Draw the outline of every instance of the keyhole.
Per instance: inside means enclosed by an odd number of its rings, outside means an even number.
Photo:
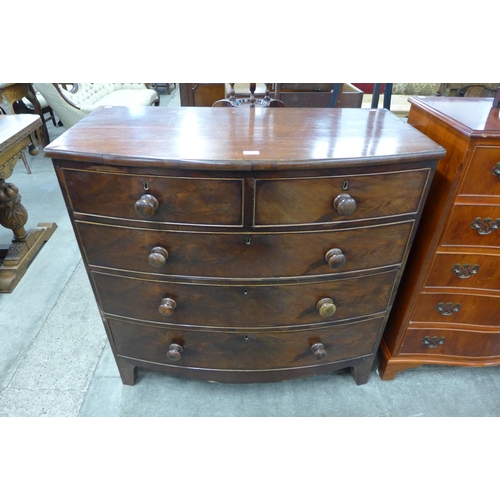
[[[343,187],[341,188],[345,191],[348,190],[349,184],[349,183],[347,180],[343,182]]]
[[[243,291],[244,295],[248,295],[248,289],[244,289]]]
[[[251,243],[251,238],[249,237],[247,237],[245,241],[246,245],[250,245]]]
[[[147,191],[149,190],[149,186],[147,181],[144,181],[143,186],[144,190]]]
[[[245,335],[245,340],[248,340],[249,339],[248,335]]]

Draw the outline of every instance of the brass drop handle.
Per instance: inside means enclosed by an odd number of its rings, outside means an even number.
[[[154,215],[154,214],[158,208],[159,204],[158,200],[151,194],[143,194],[140,199],[136,201],[135,206],[135,210],[138,215],[145,218],[148,218]]]
[[[176,343],[172,343],[169,347],[168,349],[167,356],[171,361],[178,361],[181,357],[181,355],[184,349],[181,345]]]
[[[162,247],[157,246],[157,247],[152,248],[151,252],[148,258],[148,261],[151,266],[158,268],[164,266],[169,255],[167,250]]]
[[[164,316],[168,316],[172,315],[177,304],[176,304],[175,300],[174,300],[170,298],[163,298],[161,302],[159,308],[158,306],[158,311]]]
[[[331,298],[324,298],[319,301],[318,302],[316,306],[319,313],[322,317],[329,317],[333,315],[336,311],[336,307]]]
[[[311,349],[313,356],[316,360],[320,360],[325,358],[327,354],[327,352],[324,347],[325,346],[321,343],[315,343],[315,344],[311,346]]]
[[[346,258],[341,249],[333,248],[328,251],[325,255],[325,259],[331,268],[336,269],[342,267],[346,262]]]
[[[460,311],[461,307],[460,303],[454,304],[451,302],[446,303],[440,302],[434,308],[444,316],[449,316]]]
[[[339,194],[334,200],[333,205],[335,209],[339,214],[339,215],[346,216],[350,215],[354,213],[357,207],[356,200],[346,193]]]
[[[500,162],[494,166],[492,170],[492,174],[497,176],[500,181]]]

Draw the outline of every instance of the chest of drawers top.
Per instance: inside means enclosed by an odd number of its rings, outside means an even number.
[[[442,149],[432,141],[385,110],[357,109],[315,109],[291,108],[267,109],[198,108],[192,107],[169,108],[163,107],[144,107],[138,108],[114,106],[100,108],[86,117],[49,145],[45,150],[47,157],[67,160],[76,159],[104,165],[167,167],[171,168],[220,170],[229,169],[233,171],[322,168],[326,166],[389,163],[404,159],[434,159],[442,156]]]

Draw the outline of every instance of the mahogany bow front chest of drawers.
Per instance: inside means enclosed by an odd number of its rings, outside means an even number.
[[[410,98],[411,106],[408,122],[443,146],[447,152],[446,157],[439,162],[422,218],[423,222],[418,231],[381,346],[381,361],[380,372],[383,379],[392,379],[399,371],[425,364],[439,364],[465,366],[486,366],[500,363],[500,129],[499,108],[492,108],[493,98],[426,98]]]
[[[233,383],[279,381],[351,368],[358,385],[367,381],[438,158],[445,154],[441,147],[385,110],[308,109],[150,108],[103,107],[90,114],[46,148],[46,155],[52,158],[122,380],[126,384],[135,384],[138,366],[206,380]]]

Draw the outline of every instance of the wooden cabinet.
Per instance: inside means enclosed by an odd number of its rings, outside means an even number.
[[[144,109],[140,114],[123,107],[100,108],[66,132],[45,150],[52,158],[123,383],[134,384],[139,367],[206,380],[235,383],[279,381],[351,368],[358,385],[367,381],[438,159],[445,154],[441,147],[385,110],[249,109],[189,107]]]
[[[411,107],[408,122],[444,147],[448,153],[438,164],[434,180],[410,256],[381,345],[381,361],[380,372],[383,379],[391,379],[401,370],[425,364],[437,364],[467,366],[486,366],[500,363],[500,132],[499,109],[492,108],[492,98],[456,98],[431,97],[410,99]]]

